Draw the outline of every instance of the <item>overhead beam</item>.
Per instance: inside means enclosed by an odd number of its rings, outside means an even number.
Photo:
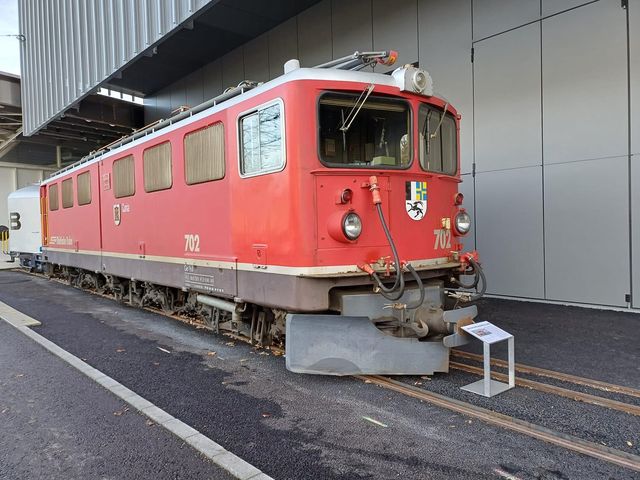
[[[14,134],[10,136],[0,144],[0,153],[4,150],[16,139],[21,135],[23,131],[23,129],[21,126]]]

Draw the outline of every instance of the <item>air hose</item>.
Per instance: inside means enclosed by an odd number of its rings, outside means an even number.
[[[396,278],[392,287],[386,287],[375,270],[370,272],[377,285],[380,294],[384,296],[387,300],[396,301],[400,299],[405,293],[405,282],[403,272],[403,266],[399,258],[398,252],[385,219],[381,204],[381,200],[377,178],[373,175],[370,179],[370,187],[373,197],[373,202],[376,208],[380,222],[392,252],[394,263],[396,270]],[[411,264],[407,263],[406,267],[417,283],[420,291],[420,297],[418,301],[407,304],[406,309],[414,309],[419,307],[423,303],[425,296],[425,291],[424,286],[420,277]]]
[[[476,293],[469,298],[469,301],[475,301],[481,298],[486,292],[486,278],[484,273],[481,267],[473,257],[470,255],[466,258],[468,258],[469,263],[472,267],[475,274],[473,283],[467,284],[458,279],[452,278],[451,281],[461,287],[467,289],[477,288],[478,284],[481,283],[481,290]]]

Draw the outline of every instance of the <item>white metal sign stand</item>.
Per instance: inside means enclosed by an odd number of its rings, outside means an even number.
[[[463,330],[483,342],[484,379],[460,388],[463,390],[478,394],[487,397],[491,397],[515,387],[514,336],[489,322],[484,321],[478,323],[462,326]],[[505,340],[508,342],[508,372],[509,380],[508,384],[491,379],[490,350],[492,344]]]

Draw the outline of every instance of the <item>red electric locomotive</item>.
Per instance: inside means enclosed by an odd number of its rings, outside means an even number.
[[[463,253],[462,237],[470,230],[470,219],[459,192],[459,117],[452,105],[433,95],[429,73],[409,65],[388,75],[356,70],[368,65],[393,62],[394,52],[370,52],[351,56],[314,68],[300,68],[296,61],[287,62],[284,75],[261,85],[249,81],[200,106],[149,127],[56,173],[41,185],[43,251],[51,274],[64,276],[75,285],[108,293],[134,305],[154,305],[168,312],[200,318],[212,329],[229,331],[262,345],[286,342],[287,368],[297,372],[337,374],[424,374],[448,370],[449,348],[466,342],[459,327],[476,317],[475,297],[464,288],[485,285],[475,253]],[[466,285],[460,281],[463,274],[475,280]]]

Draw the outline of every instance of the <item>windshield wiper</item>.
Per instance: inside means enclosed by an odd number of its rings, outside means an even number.
[[[431,139],[435,139],[438,135],[438,133],[444,120],[448,108],[449,102],[446,102],[438,124],[433,133],[429,133],[429,121],[432,110],[429,110],[425,123],[425,127],[423,133],[424,138],[425,136],[426,144],[426,150],[427,156],[430,152],[430,143]]]
[[[360,110],[373,90],[374,88],[374,84],[371,84],[363,90],[345,119],[343,119],[343,124],[338,129],[343,132],[343,134],[347,132],[355,119]]]

